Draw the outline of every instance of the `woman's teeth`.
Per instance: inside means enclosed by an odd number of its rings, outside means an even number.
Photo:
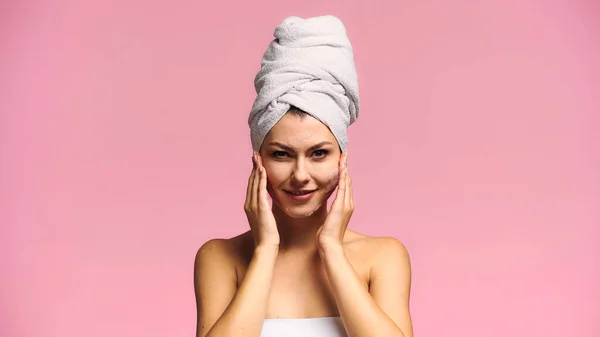
[[[305,192],[289,192],[290,194],[295,195],[305,195],[310,193],[313,191],[307,191]]]

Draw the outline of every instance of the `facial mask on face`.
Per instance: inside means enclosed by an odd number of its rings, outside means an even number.
[[[324,190],[328,193],[334,190],[337,185],[339,181],[339,170],[335,169],[328,174],[327,182],[328,180],[328,182],[325,189]]]

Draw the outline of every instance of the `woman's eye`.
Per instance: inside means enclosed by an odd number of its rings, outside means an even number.
[[[328,151],[326,150],[316,150],[314,153],[315,156],[318,157],[325,157],[323,156],[327,155]]]
[[[280,158],[284,157],[288,154],[286,152],[282,151],[275,151],[272,153],[273,157]]]

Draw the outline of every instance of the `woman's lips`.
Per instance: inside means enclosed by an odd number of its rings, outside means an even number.
[[[305,201],[308,200],[315,194],[316,190],[314,190],[307,193],[299,194],[295,194],[291,192],[287,191],[284,192],[290,197],[295,200],[301,201]]]

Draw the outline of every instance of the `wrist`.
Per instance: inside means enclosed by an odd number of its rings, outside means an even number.
[[[326,243],[320,243],[318,246],[319,254],[323,256],[324,255],[341,255],[345,254],[344,252],[342,243],[336,242],[328,242]]]
[[[256,256],[277,256],[277,255],[279,251],[279,244],[260,244],[255,247],[253,255]]]

